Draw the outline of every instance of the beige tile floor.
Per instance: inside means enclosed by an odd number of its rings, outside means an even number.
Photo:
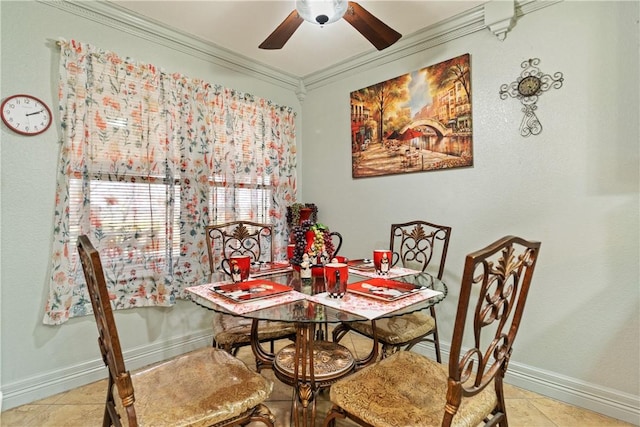
[[[5,411],[0,414],[0,427],[81,427],[102,425],[103,405],[106,388],[106,379],[76,389]],[[507,407],[510,425],[517,427],[607,427],[632,425],[591,411],[575,407],[528,391],[507,385],[505,389]],[[267,404],[277,417],[276,427],[291,427],[291,401],[293,394],[292,388],[283,384],[277,380],[271,371],[264,369],[263,374],[274,382],[274,390]],[[349,333],[341,343],[353,350],[359,357],[363,357],[370,342]],[[316,426],[321,426],[323,418],[330,406],[327,391],[318,396]],[[249,348],[240,350],[238,357],[245,361],[249,366],[253,366],[253,356]],[[349,421],[338,421],[337,426],[355,426]],[[264,426],[263,424],[255,422],[248,425],[252,427]]]

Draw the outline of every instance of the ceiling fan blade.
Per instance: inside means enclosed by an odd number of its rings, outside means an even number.
[[[402,37],[402,35],[388,26],[357,3],[349,0],[349,6],[343,18],[375,46],[378,50],[382,50],[390,46]]]
[[[293,10],[288,16],[258,47],[262,49],[281,49],[304,20],[298,14],[297,10]]]

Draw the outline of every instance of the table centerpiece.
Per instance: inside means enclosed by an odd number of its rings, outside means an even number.
[[[329,227],[316,221],[318,209],[314,203],[295,203],[287,208],[287,220],[290,230],[290,241],[294,248],[289,257],[291,265],[300,272],[302,278],[308,278],[312,276],[323,276],[323,266],[335,257],[342,244],[342,237],[339,233],[330,231]],[[333,239],[337,237],[337,248]]]
[[[312,266],[321,266],[329,262],[336,252],[332,238],[333,235],[326,225],[319,223],[314,223],[310,220],[306,220],[299,225],[293,227],[292,231],[293,241],[295,246],[291,263],[294,265],[301,265],[304,255],[307,255],[308,259]]]
[[[313,222],[313,223],[317,222],[317,215],[318,211],[317,206],[313,203],[295,203],[287,207],[286,217],[287,221],[287,224],[291,229],[295,226],[300,225],[304,221],[309,220]]]

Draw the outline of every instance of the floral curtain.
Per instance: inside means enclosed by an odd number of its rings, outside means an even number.
[[[100,253],[115,309],[149,306],[169,306],[184,295],[184,287],[204,283],[209,273],[204,227],[215,219],[210,209],[223,205],[225,211],[215,216],[229,221],[237,218],[233,196],[237,188],[270,188],[269,219],[276,231],[274,242],[276,253],[284,253],[286,246],[286,206],[295,201],[295,115],[290,108],[278,106],[266,100],[177,74],[169,74],[151,65],[136,62],[76,41],[61,42],[59,93],[62,136],[57,183],[50,289],[43,323],[60,325],[71,317],[91,314],[91,306],[75,247],[77,235],[88,234]],[[229,195],[229,200],[213,199],[214,189],[217,194]]]

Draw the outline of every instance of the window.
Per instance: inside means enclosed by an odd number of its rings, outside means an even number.
[[[223,181],[221,177],[217,177],[210,180],[211,189],[209,199],[209,212],[211,212],[212,224],[219,224],[234,220],[241,220],[252,221],[262,223],[270,223],[272,220],[269,215],[272,205],[273,190],[270,184],[270,178],[266,176],[260,178],[261,183],[252,185],[248,182],[246,185],[241,183],[231,186],[224,186]],[[231,212],[233,212],[233,216],[229,217]]]
[[[102,256],[120,258],[123,248],[130,248],[129,256],[135,264],[143,266],[150,261],[166,264],[167,260],[178,258],[180,247],[180,189],[179,185],[167,185],[163,183],[145,182],[144,177],[131,177],[137,182],[114,182],[95,179],[90,181],[89,195],[90,201],[90,222],[97,236],[113,252],[103,251]],[[70,182],[70,196],[72,205],[80,205],[85,197],[82,189],[83,180],[73,178]],[[80,209],[71,209],[69,221],[71,242],[75,242],[80,232]],[[167,195],[173,192],[174,208],[167,207]],[[126,240],[135,237],[135,244],[128,244]]]
[[[77,258],[76,241],[79,234],[87,234],[100,253],[110,294],[115,309],[160,305],[169,306],[186,294],[185,287],[205,283],[209,275],[208,256],[204,232],[206,223],[220,223],[240,219],[274,224],[275,251],[287,248],[285,208],[295,197],[295,115],[290,108],[276,105],[267,100],[173,73],[166,73],[149,64],[137,63],[86,44],[71,41],[61,43],[59,92],[62,141],[57,180],[50,288],[49,297],[45,309],[44,324],[61,324],[71,317],[89,314],[92,309],[84,284],[84,277]]]

